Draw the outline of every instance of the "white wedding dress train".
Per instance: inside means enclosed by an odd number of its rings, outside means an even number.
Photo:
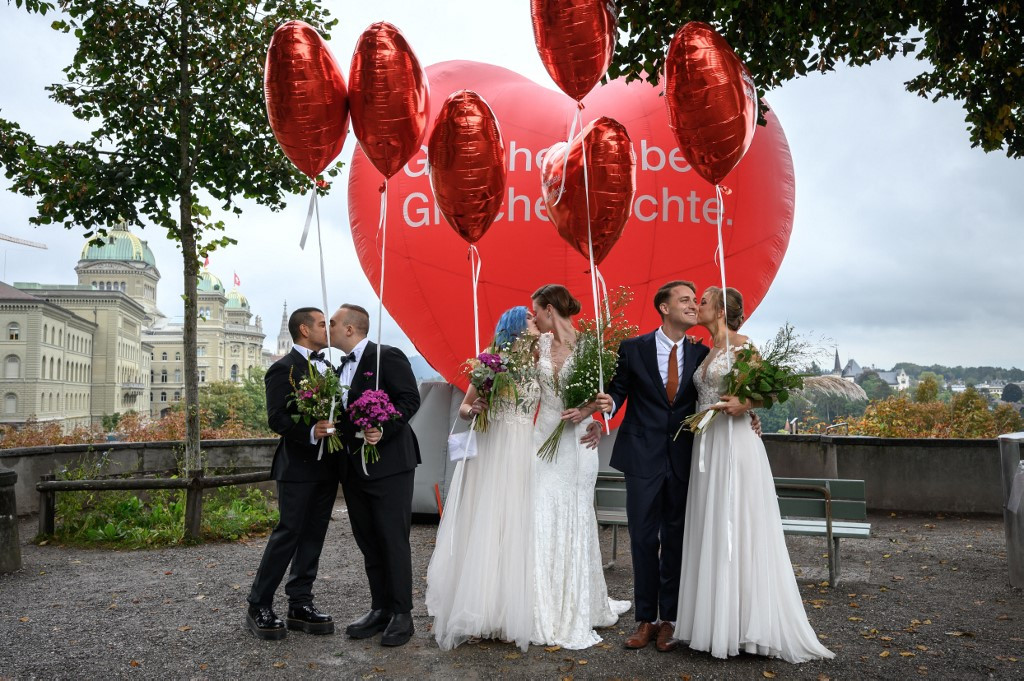
[[[730,417],[723,413],[714,419],[704,434],[695,436],[685,517],[681,576],[675,637],[696,650],[709,652],[720,659],[743,652],[781,658],[792,663],[835,656],[821,644],[808,622],[785,542],[774,484],[764,445],[750,427],[749,417]],[[699,392],[699,411],[717,402],[726,368],[725,353],[711,353],[693,377]]]

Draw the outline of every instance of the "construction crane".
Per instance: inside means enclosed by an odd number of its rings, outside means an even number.
[[[0,233],[0,240],[6,241],[16,244],[39,249],[48,250],[48,245],[14,237],[6,234]],[[2,280],[7,281],[7,249],[4,249],[3,275]]]

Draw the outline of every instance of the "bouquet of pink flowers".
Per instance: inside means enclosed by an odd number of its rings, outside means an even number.
[[[491,396],[503,375],[507,375],[509,370],[508,362],[499,354],[486,352],[482,352],[475,358],[467,361],[469,382],[477,390],[478,396],[488,402],[488,407],[478,415],[475,426],[476,430],[484,433],[487,429],[489,420],[488,416],[491,406]]]
[[[306,425],[311,426],[316,422],[323,420],[333,420],[335,405],[340,404],[340,385],[337,374],[331,369],[321,374],[310,362],[306,375],[296,382],[291,371],[288,378],[294,390],[289,399],[287,404],[294,405],[299,413],[291,416],[297,424],[301,419]],[[336,433],[332,432],[326,440],[328,452],[333,453],[341,449],[341,442]]]
[[[382,390],[368,390],[363,393],[348,406],[348,412],[353,424],[364,430],[368,428],[377,428],[383,432],[383,426],[386,422],[399,419],[403,416],[394,406],[386,392]],[[362,452],[364,464],[377,462],[380,458],[377,446],[363,443]]]

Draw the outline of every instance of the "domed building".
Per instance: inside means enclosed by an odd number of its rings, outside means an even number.
[[[86,242],[75,269],[79,284],[49,285],[19,282],[12,287],[0,282],[0,369],[4,377],[0,398],[0,423],[18,425],[30,420],[61,423],[67,431],[78,425],[102,425],[103,417],[132,410],[159,417],[184,396],[183,322],[170,319],[157,308],[157,288],[160,276],[152,250],[121,221],[99,240]],[[253,318],[249,302],[236,285],[228,292],[219,278],[203,266],[198,283],[199,312],[197,350],[200,383],[243,379],[250,367],[264,366],[262,320]]]

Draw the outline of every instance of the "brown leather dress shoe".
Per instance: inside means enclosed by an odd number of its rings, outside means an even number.
[[[658,629],[656,641],[656,649],[660,652],[670,652],[676,649],[679,643],[674,637],[674,626],[669,622],[666,621],[661,623]]]
[[[658,628],[654,623],[648,622],[640,622],[636,632],[627,638],[624,644],[627,649],[640,649],[646,647],[658,634]]]

